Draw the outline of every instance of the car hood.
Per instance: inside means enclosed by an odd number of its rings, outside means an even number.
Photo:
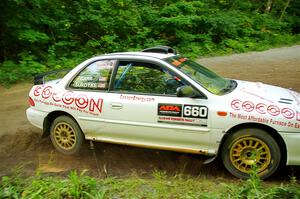
[[[300,108],[300,93],[287,89],[279,87],[261,83],[262,82],[252,82],[236,80],[238,84],[238,87],[236,88],[234,93],[238,95],[243,98],[261,100],[266,102],[284,105],[289,106],[287,105],[294,106]]]

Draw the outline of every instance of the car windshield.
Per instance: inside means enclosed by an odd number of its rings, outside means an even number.
[[[210,92],[217,95],[223,95],[233,90],[236,86],[236,82],[232,80],[225,79],[219,76],[215,73],[197,63],[190,60],[186,58],[178,56],[176,56],[165,59],[168,63],[174,66],[197,82]]]

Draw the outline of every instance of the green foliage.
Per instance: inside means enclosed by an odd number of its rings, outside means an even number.
[[[46,71],[46,66],[36,61],[36,59],[33,55],[29,55],[24,53],[25,54],[20,55],[21,57],[18,63],[16,63],[10,60],[6,61],[3,62],[0,66],[1,73],[0,74],[0,82],[5,85],[8,85],[16,82],[25,80],[32,77],[32,76]]]
[[[278,199],[276,198],[284,199],[295,198],[300,198],[300,187],[295,177],[291,177],[290,183],[286,185],[281,184],[281,185],[270,187],[265,186],[263,182],[260,178],[255,169],[253,169],[250,175],[250,178],[243,183],[238,189],[234,186],[228,186],[230,194],[234,195],[236,199],[242,199],[246,198],[253,199]]]
[[[194,178],[182,175],[168,176],[164,171],[155,171],[152,178],[144,179],[133,176],[125,179],[121,178],[116,178],[110,177],[102,179],[97,179],[87,176],[85,170],[79,174],[75,171],[71,171],[69,175],[65,178],[52,176],[44,176],[39,173],[32,177],[26,178],[21,176],[21,173],[16,173],[11,176],[3,176],[0,182],[0,198],[91,198],[95,198],[99,199],[104,198],[203,198],[207,199],[224,198],[242,199],[247,198],[252,199],[261,198],[259,199],[296,198],[300,198],[300,186],[294,176],[289,183],[279,185],[266,183],[260,180],[257,174],[253,172],[250,179],[246,181],[240,181],[234,182],[221,179],[213,180],[202,177]]]
[[[236,195],[240,197],[241,198],[263,198],[265,194],[264,191],[262,184],[262,181],[257,173],[254,168],[251,173],[250,175],[250,179],[248,179],[245,183],[238,191]]]
[[[211,55],[261,50],[275,46],[295,44],[299,42],[300,24],[300,4],[292,0],[288,6],[284,0],[272,0],[271,10],[267,10],[267,1],[249,0],[181,1],[159,0],[131,0],[127,1],[113,0],[88,0],[80,1],[58,0],[2,0],[0,7],[2,11],[0,18],[1,39],[0,46],[0,83],[12,83],[23,80],[41,71],[46,71],[59,68],[73,67],[88,57],[98,54],[130,50],[137,50],[156,45],[168,45],[177,48],[180,52],[189,56],[196,57],[203,55]]]
[[[31,43],[40,42],[47,42],[49,40],[49,36],[48,38],[47,34],[35,31],[31,29],[27,30],[24,30],[19,33],[18,39],[21,41],[27,41]]]

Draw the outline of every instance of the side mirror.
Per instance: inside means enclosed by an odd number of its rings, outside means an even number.
[[[185,86],[178,87],[177,90],[176,95],[177,93],[177,97],[186,97],[195,98],[199,96],[199,93],[196,91],[190,86],[183,85]]]

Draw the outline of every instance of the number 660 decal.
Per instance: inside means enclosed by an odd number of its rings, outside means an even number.
[[[184,105],[183,112],[183,117],[196,118],[207,118],[208,116],[208,108],[206,106],[190,105]]]

